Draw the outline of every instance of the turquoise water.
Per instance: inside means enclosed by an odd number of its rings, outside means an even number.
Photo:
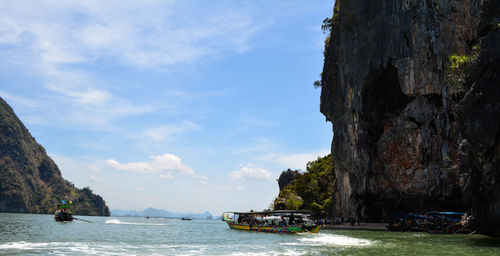
[[[364,231],[339,231],[323,230],[318,234],[305,234],[289,235],[260,233],[232,230],[223,222],[214,220],[203,220],[183,221],[175,219],[151,219],[127,217],[80,217],[95,223],[76,221],[68,223],[56,223],[50,215],[14,214],[0,213],[0,255],[33,255],[37,254],[52,255],[500,255],[500,240],[479,235],[432,235],[424,233],[407,233]]]

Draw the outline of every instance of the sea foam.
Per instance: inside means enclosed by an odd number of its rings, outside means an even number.
[[[372,246],[374,243],[374,241],[346,236],[342,235],[330,234],[314,234],[307,237],[297,238],[298,242],[288,243],[284,243],[288,245],[301,246],[325,246],[346,247],[359,247]]]
[[[11,242],[3,244],[0,244],[0,254],[7,253],[7,254],[12,253],[20,254],[26,253],[41,254],[64,255],[75,253],[78,254],[89,255],[87,254],[102,255],[113,251],[113,255],[128,255],[127,253],[123,253],[122,246],[118,247],[113,244],[92,244],[80,242],[32,242],[21,241],[17,242]]]
[[[151,226],[164,226],[168,224],[164,223],[149,223],[133,222],[129,222],[121,221],[117,219],[109,219],[111,220],[106,220],[105,223],[108,224],[126,225],[134,225]]]

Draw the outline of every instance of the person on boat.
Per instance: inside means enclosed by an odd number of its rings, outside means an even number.
[[[265,221],[265,226],[272,226],[272,221],[271,221],[267,219]]]
[[[281,220],[279,224],[279,226],[286,226],[286,222],[284,218],[282,217],[284,216],[281,216]]]

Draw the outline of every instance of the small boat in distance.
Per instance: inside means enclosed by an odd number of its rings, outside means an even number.
[[[193,219],[192,218],[184,217],[182,218],[181,219],[181,220],[192,221]]]
[[[276,210],[275,211],[253,212],[224,212],[222,217],[231,229],[273,233],[282,233],[291,234],[303,232],[317,233],[320,228],[314,221],[310,219],[310,211]]]
[[[71,210],[68,208],[72,205],[72,201],[69,201],[69,203],[63,200],[61,203],[63,204],[57,204],[57,210],[54,215],[55,222],[56,221],[60,222],[63,221],[71,221],[75,218],[73,218]]]

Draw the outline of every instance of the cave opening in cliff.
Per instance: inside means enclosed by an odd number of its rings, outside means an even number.
[[[362,117],[367,128],[368,140],[369,144],[376,144],[384,132],[384,128],[389,124],[410,101],[410,97],[408,97],[401,91],[398,76],[398,69],[392,66],[388,66],[387,68],[381,68],[372,72],[367,76],[363,92],[363,112]]]

